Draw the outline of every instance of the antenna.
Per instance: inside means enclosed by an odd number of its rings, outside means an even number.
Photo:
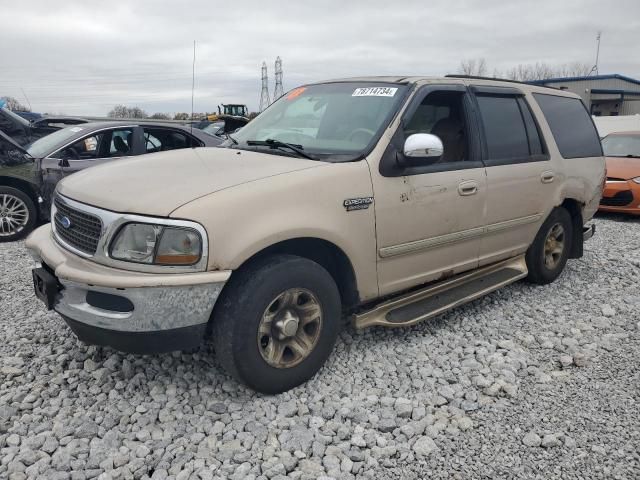
[[[266,109],[270,104],[269,92],[268,87],[268,82],[267,67],[266,62],[263,62],[261,69],[262,85],[260,100],[259,108],[260,112]]]
[[[282,61],[280,57],[278,56],[275,62],[275,85],[273,97],[274,103],[278,99],[284,94],[283,89],[283,84],[282,82],[283,78]]]
[[[194,39],[193,46],[193,52],[192,75],[192,84],[191,107],[191,133],[193,133],[194,107],[194,100],[195,78],[195,70],[196,48],[196,42]]]
[[[27,96],[23,88],[22,87],[20,88],[29,106],[30,111],[32,111],[32,107],[28,97]]]
[[[595,73],[595,76],[599,74],[598,68],[599,60],[599,54],[601,38],[602,31],[598,31],[596,39],[597,41],[597,46],[595,63],[590,72],[589,75],[591,75],[591,73]]]

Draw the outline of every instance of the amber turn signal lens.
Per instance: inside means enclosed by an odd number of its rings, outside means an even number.
[[[157,255],[155,258],[155,262],[160,264],[169,265],[191,265],[195,263],[199,260],[199,255],[181,255],[177,254],[175,255],[167,254],[164,255]]]

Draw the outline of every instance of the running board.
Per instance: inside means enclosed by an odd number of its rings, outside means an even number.
[[[420,290],[411,292],[384,302],[366,312],[356,315],[353,321],[355,328],[362,329],[372,326],[403,327],[412,325],[433,317],[478,298],[527,276],[528,272],[524,255],[469,272],[464,273],[435,284],[431,284]]]

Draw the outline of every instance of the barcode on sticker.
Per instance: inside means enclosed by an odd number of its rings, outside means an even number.
[[[370,96],[393,97],[399,88],[393,87],[364,87],[362,88],[358,88],[353,92],[352,96]]]

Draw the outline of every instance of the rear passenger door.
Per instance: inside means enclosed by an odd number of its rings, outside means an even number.
[[[487,183],[486,231],[481,243],[479,261],[480,266],[508,258],[526,251],[551,208],[558,183],[556,170],[551,159],[528,100],[523,93],[515,88],[472,86],[483,140],[483,160],[486,167]]]
[[[152,153],[177,149],[197,147],[202,146],[201,142],[192,137],[185,132],[178,129],[174,129],[167,127],[144,127],[144,153]]]

